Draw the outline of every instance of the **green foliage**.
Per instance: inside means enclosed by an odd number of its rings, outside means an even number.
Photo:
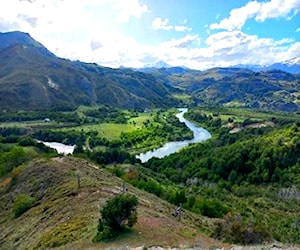
[[[33,136],[38,139],[43,141],[52,142],[58,142],[70,145],[74,145],[76,144],[81,145],[85,143],[87,135],[80,131],[71,131],[67,132],[63,131],[43,130],[37,130],[34,134]]]
[[[196,201],[192,208],[193,211],[199,213],[199,211],[202,215],[213,218],[221,218],[226,214],[229,212],[229,208],[221,203],[220,201],[213,199],[199,199],[201,200],[196,200]]]
[[[115,149],[109,149],[105,151],[97,151],[89,152],[88,155],[89,158],[99,164],[105,164],[120,163],[124,163],[125,161],[129,162],[128,161],[133,164],[136,162],[138,162],[138,159],[134,158],[136,157],[129,154],[129,153],[123,150]]]
[[[23,148],[16,146],[14,147],[12,147],[9,151],[5,152],[3,152],[0,156],[0,176],[2,176],[12,171],[14,167],[16,167],[26,162],[29,158],[26,154]]]
[[[100,212],[102,217],[99,219],[98,230],[97,234],[94,239],[94,241],[98,241],[110,239],[118,235],[124,230],[126,226],[131,227],[137,222],[137,210],[138,201],[137,197],[129,194],[119,195],[107,201],[103,207]]]
[[[179,191],[178,190],[175,194],[174,199],[172,203],[177,204],[175,205],[183,204],[187,202],[187,197],[186,199],[185,191],[183,190]]]
[[[22,136],[24,137],[20,137],[18,140],[18,143],[19,145],[24,147],[29,146],[35,146],[36,144],[36,139],[35,141],[32,137],[26,136]]]
[[[171,155],[163,159],[152,159],[145,165],[155,171],[164,173],[170,179],[177,182],[186,182],[188,178],[195,177],[202,178],[217,183],[221,180],[225,181],[224,185],[230,184],[229,186],[236,184],[249,183],[253,184],[272,183],[287,183],[292,180],[289,176],[290,170],[295,164],[300,161],[300,132],[296,132],[291,125],[287,127],[275,130],[264,135],[256,135],[255,138],[241,137],[232,143],[228,144],[222,141],[223,137],[203,143],[182,151],[180,153]],[[181,168],[176,167],[180,162]]]
[[[20,216],[28,210],[33,206],[35,202],[35,198],[24,194],[21,194],[17,196],[16,195],[13,206],[14,217],[16,218]]]
[[[122,112],[118,109],[108,106],[102,106],[97,109],[91,109],[84,111],[84,114],[87,116],[92,117],[96,119],[100,122],[106,122],[126,124],[128,119],[126,117],[124,112]]]
[[[261,244],[267,242],[271,240],[271,236],[267,229],[260,224],[248,222],[239,215],[231,216],[233,215],[228,215],[223,222],[217,222],[213,234],[214,237],[231,243],[247,245],[252,244]]]
[[[118,167],[115,167],[109,170],[113,173],[111,174],[113,174],[118,177],[122,177],[125,173],[125,172],[122,168]]]

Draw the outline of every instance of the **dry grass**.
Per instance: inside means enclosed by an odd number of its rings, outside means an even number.
[[[100,169],[86,161],[70,157],[54,158],[50,160],[36,160],[27,165],[14,182],[0,188],[0,249],[44,249],[58,247],[65,249],[102,249],[109,248],[113,249],[124,246],[134,247],[159,245],[164,247],[195,246],[201,245],[202,247],[219,246],[225,245],[199,233],[199,228],[209,227],[209,223],[202,217],[185,211],[181,222],[172,217],[173,206],[155,196],[128,185],[128,192],[139,197],[138,216],[138,222],[130,231],[111,242],[103,243],[92,243],[92,239],[95,235],[99,216],[99,210],[106,200],[121,192],[122,186],[122,180],[113,176],[106,170]],[[14,196],[21,193],[35,197],[37,201],[34,207],[30,209],[18,218],[13,218],[11,194]],[[77,176],[79,172],[81,177],[81,188],[77,188]],[[44,191],[41,190],[41,182],[44,182]],[[1,180],[2,184],[7,180]]]

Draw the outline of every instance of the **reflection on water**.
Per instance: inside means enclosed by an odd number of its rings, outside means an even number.
[[[139,159],[143,162],[147,162],[149,159],[153,157],[162,158],[176,152],[182,148],[190,144],[191,143],[197,143],[208,139],[211,138],[211,134],[206,130],[200,127],[198,127],[194,124],[187,120],[183,117],[184,113],[186,113],[188,109],[186,108],[182,108],[178,110],[181,112],[176,115],[180,122],[186,123],[185,124],[189,129],[193,131],[194,137],[192,140],[188,140],[172,142],[169,142],[160,148],[144,153],[142,153],[136,156]]]

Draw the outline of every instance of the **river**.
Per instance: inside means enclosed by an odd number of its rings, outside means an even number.
[[[56,150],[59,154],[63,154],[67,155],[69,154],[73,154],[74,148],[75,150],[75,145],[66,145],[61,143],[55,142],[48,142],[38,141],[44,144],[46,146]]]
[[[136,156],[142,163],[146,162],[153,157],[162,158],[176,152],[184,147],[188,146],[191,143],[198,143],[206,140],[211,138],[211,134],[206,130],[202,128],[197,126],[183,117],[188,110],[187,108],[179,108],[180,113],[176,114],[176,116],[179,120],[179,121],[184,123],[189,129],[193,131],[193,139],[189,140],[169,142],[161,147],[145,153],[142,153]],[[46,142],[40,141],[45,145],[51,148],[56,149],[58,153],[67,155],[68,154],[72,154],[74,150],[75,146],[67,145],[61,143],[55,142]]]
[[[184,115],[188,110],[187,108],[180,108],[179,111],[181,112],[176,115],[180,122],[186,123],[185,124],[189,129],[193,131],[193,136],[194,136],[192,140],[186,140],[182,141],[170,142],[166,143],[165,145],[161,147],[145,153],[142,153],[136,156],[137,158],[141,160],[142,163],[146,162],[153,157],[162,158],[176,152],[184,147],[188,146],[191,143],[198,143],[206,140],[210,138],[211,138],[211,134],[206,130],[200,127],[198,127],[194,124],[183,117]]]

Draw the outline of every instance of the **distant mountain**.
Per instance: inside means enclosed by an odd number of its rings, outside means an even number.
[[[170,65],[165,62],[161,60],[159,61],[158,61],[152,64],[145,65],[144,68],[167,68],[171,67]]]
[[[74,62],[69,60],[59,58],[50,52],[42,45],[25,33],[19,32],[11,32],[9,33],[1,33],[0,38],[0,109],[15,110],[66,109],[72,109],[80,105],[106,104],[117,107],[130,108],[161,107],[178,105],[178,103],[168,92],[163,81],[148,74],[133,71],[129,69],[113,69],[104,67],[94,64],[83,63],[78,61]]]
[[[281,63],[276,63],[271,65],[265,68],[268,70],[273,70],[275,69],[284,71],[290,73],[295,74],[299,74],[300,72],[300,57],[296,57],[289,60],[285,61]]]
[[[267,66],[263,65],[249,65],[251,64],[245,65],[242,64],[234,66],[236,67],[249,69],[256,72],[262,71],[277,70],[281,70],[289,73],[296,74],[300,74],[300,57],[296,57],[289,60],[282,62],[272,64]]]

